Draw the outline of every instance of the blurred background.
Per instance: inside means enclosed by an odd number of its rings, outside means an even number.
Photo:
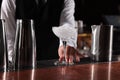
[[[120,15],[120,0],[74,0],[75,2],[75,6],[76,4],[75,9],[75,20],[83,20],[86,25],[97,24],[101,24],[99,23],[104,22],[104,19],[106,15],[111,15],[115,16],[116,15]],[[0,6],[2,1],[3,0],[0,0]]]
[[[120,55],[120,0],[75,0],[75,5],[76,3],[75,10],[75,19],[76,21],[81,20],[83,21],[84,29],[84,33],[91,33],[91,25],[109,24],[114,26],[113,39],[113,54],[116,55]],[[78,36],[78,45],[80,45],[80,36]],[[87,42],[90,42],[90,39],[92,38],[88,37],[87,38],[89,41]]]
[[[113,46],[113,52],[115,55],[119,55],[120,53],[120,0],[75,0],[75,12],[74,17],[75,15],[75,20],[78,21],[80,20],[83,21],[84,28],[84,32],[86,33],[90,33],[86,36],[88,36],[86,40],[89,42],[89,47],[91,43],[91,25],[107,24],[110,24],[114,26],[114,31]],[[80,45],[80,40],[79,40],[81,36],[80,34],[78,37],[78,47],[80,46],[79,43]],[[0,6],[2,1],[3,0],[0,0]]]
[[[120,15],[120,0],[75,0],[76,7],[75,10],[75,19],[78,20],[82,20],[86,23],[85,24],[89,25],[94,24],[99,24],[104,21],[104,16],[109,15]]]

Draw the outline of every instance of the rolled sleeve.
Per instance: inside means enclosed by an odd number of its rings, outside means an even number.
[[[62,11],[60,21],[60,26],[67,26],[75,28],[75,19],[74,19],[75,5],[74,0],[65,0],[64,2],[65,4],[64,9]],[[77,29],[76,31],[76,35],[73,37],[68,40],[70,41],[67,41],[67,45],[68,45],[75,48],[77,47]],[[61,38],[60,41],[60,45],[59,46],[63,45]]]

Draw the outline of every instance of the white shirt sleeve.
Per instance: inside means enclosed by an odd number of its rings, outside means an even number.
[[[75,29],[75,21],[74,16],[75,8],[75,4],[74,0],[65,0],[64,2],[65,6],[64,4],[64,9],[62,11],[60,19],[60,26],[65,26],[74,27]],[[67,45],[71,46],[75,48],[77,47],[77,31],[76,29],[76,34],[73,39],[72,37],[67,43]],[[61,39],[60,41],[60,46],[63,45]]]

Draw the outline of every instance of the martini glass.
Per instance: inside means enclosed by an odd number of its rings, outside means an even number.
[[[63,61],[59,61],[59,60],[54,63],[54,65],[73,65],[74,63],[73,62],[69,63],[68,63],[65,61],[66,59],[65,60],[66,56],[66,49],[67,43],[70,39],[75,37],[77,34],[77,30],[75,28],[66,26],[61,26],[59,27],[53,27],[52,30],[55,35],[62,40],[64,49],[64,57]]]

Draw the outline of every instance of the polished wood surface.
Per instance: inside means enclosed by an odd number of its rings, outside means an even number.
[[[61,66],[53,67],[43,68],[39,68],[27,70],[14,71],[8,72],[0,72],[0,80],[120,80],[120,62],[102,62],[98,63],[94,63],[84,64],[79,65],[67,66]]]

